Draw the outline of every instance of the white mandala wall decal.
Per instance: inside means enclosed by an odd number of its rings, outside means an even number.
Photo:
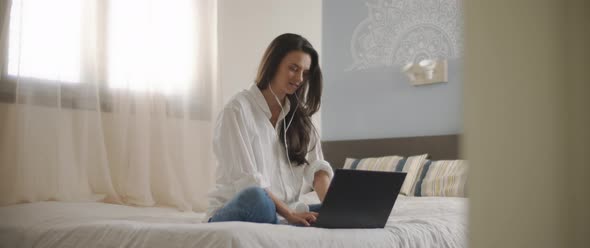
[[[374,0],[366,2],[368,10],[368,16],[355,27],[350,44],[350,49],[353,61],[346,71],[362,70],[373,67],[383,67],[402,66],[408,63],[415,63],[423,59],[457,58],[461,56],[462,47],[461,20],[460,0]]]

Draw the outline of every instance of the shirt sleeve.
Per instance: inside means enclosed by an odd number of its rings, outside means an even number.
[[[321,145],[321,141],[318,135],[314,135],[311,140],[315,145],[311,151],[307,155],[307,160],[309,161],[309,165],[306,166],[304,170],[304,179],[305,183],[313,189],[313,182],[315,175],[316,171],[322,170],[326,171],[331,181],[333,174],[333,170],[331,166],[328,162],[324,160]]]
[[[225,181],[233,184],[236,190],[240,190],[252,186],[256,186],[267,189],[270,185],[257,168],[252,145],[251,146],[252,137],[244,120],[243,112],[236,108],[226,107],[219,116],[214,134],[214,145],[213,143],[214,152],[218,162],[218,176],[226,177]]]

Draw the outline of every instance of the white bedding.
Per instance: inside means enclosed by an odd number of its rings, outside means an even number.
[[[318,228],[236,222],[214,223],[200,223],[204,213],[182,212],[168,208],[144,208],[97,203],[44,202],[0,207],[0,247],[191,247],[466,247],[466,228],[467,198],[435,197],[403,197],[399,196],[385,229],[322,229]]]

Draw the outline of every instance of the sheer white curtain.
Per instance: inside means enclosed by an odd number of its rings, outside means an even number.
[[[210,147],[213,107],[216,100],[216,0],[51,0],[1,0],[0,5],[0,58],[0,205],[48,200],[69,201],[98,201],[145,206],[166,205],[185,210],[199,211],[206,209],[206,194],[213,182],[213,159]]]

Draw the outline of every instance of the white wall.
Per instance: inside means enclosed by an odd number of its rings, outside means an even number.
[[[322,1],[314,0],[300,0],[296,1],[276,0],[255,0],[251,1],[233,0],[219,0],[218,5],[218,30],[219,76],[221,104],[225,103],[236,93],[253,83],[258,66],[264,51],[270,42],[277,36],[283,33],[297,33],[307,38],[318,51],[321,61],[321,13]]]
[[[249,87],[254,81],[259,63],[266,48],[274,38],[283,33],[297,33],[308,39],[317,51],[322,61],[321,44],[322,1],[316,0],[300,0],[296,1],[280,0],[255,0],[251,1],[233,0],[219,0],[218,5],[218,92],[217,106],[221,107],[236,93]],[[313,118],[316,127],[321,134],[321,109]]]

